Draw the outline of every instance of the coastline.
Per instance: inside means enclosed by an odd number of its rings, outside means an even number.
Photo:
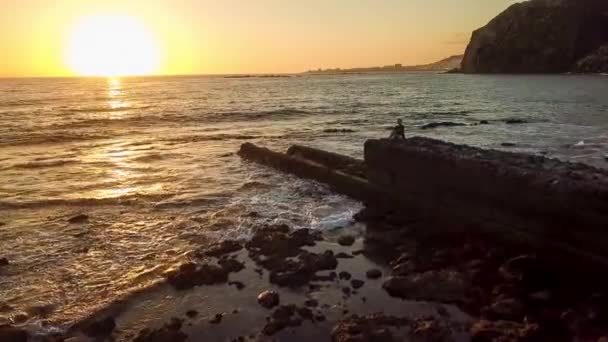
[[[608,333],[605,328],[608,317],[608,299],[604,293],[605,281],[595,268],[574,268],[566,264],[558,264],[546,250],[509,243],[472,230],[464,232],[420,213],[395,210],[379,204],[387,202],[370,202],[356,215],[351,225],[339,230],[324,233],[307,229],[292,230],[286,225],[259,226],[249,240],[228,240],[202,246],[188,255],[188,260],[165,273],[165,280],[116,302],[74,325],[65,333],[29,339],[35,341],[63,341],[78,342],[102,340],[147,342],[215,340],[258,341],[274,340],[305,341],[394,341],[406,338],[415,341],[493,341],[500,339],[511,341],[598,341]],[[292,157],[316,160],[317,165],[330,165],[335,172],[357,173],[360,167],[354,159],[302,147],[293,147],[289,153]],[[9,342],[24,342],[19,331],[1,327],[0,337]],[[266,301],[267,290],[278,294],[278,300]],[[247,148],[242,156],[268,152]]]

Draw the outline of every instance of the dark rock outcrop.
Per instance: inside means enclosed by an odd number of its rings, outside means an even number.
[[[95,321],[89,324],[82,329],[85,334],[90,337],[102,337],[109,336],[116,327],[115,321],[112,317],[108,317],[99,321]]]
[[[200,265],[190,262],[182,265],[176,270],[169,271],[166,275],[167,281],[178,290],[185,290],[197,286],[218,284],[227,282],[229,271],[219,266],[204,264]]]
[[[26,342],[28,338],[28,333],[24,330],[9,326],[0,326],[0,341],[5,342]]]
[[[467,126],[467,125],[463,123],[449,122],[431,122],[420,127],[424,130],[428,129],[432,129],[440,127],[452,127]]]
[[[573,70],[576,62],[598,49],[598,47],[608,42],[608,3],[604,0],[532,0],[512,5],[485,26],[474,31],[461,65],[461,70],[466,73],[559,73]]]
[[[369,181],[400,194],[401,205],[423,215],[446,233],[448,229],[455,231],[473,228],[483,234],[489,234],[495,238],[548,251],[552,258],[571,266],[576,261],[592,261],[608,268],[608,253],[605,249],[607,239],[605,228],[608,223],[608,171],[581,164],[568,163],[540,156],[483,149],[453,144],[431,139],[416,137],[397,144],[387,140],[368,140],[365,145],[365,158]]]

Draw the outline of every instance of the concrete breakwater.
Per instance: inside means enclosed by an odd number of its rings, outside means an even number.
[[[370,206],[401,213],[405,216],[418,214],[438,232],[464,230],[484,234],[512,243],[523,244],[539,250],[561,262],[591,262],[608,268],[608,234],[608,172],[581,164],[568,163],[544,157],[482,149],[425,138],[416,137],[404,141],[370,140],[366,142],[364,161],[310,148],[294,146],[286,154],[274,152],[251,144],[244,144],[239,153],[243,157],[301,177],[308,178],[327,184],[336,191],[360,200]]]

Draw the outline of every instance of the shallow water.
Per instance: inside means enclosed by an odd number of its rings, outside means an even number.
[[[268,222],[285,222],[292,226],[331,229],[347,225],[360,203],[329,193],[324,187],[243,162],[235,154],[240,144],[248,140],[281,150],[296,142],[360,157],[365,139],[386,136],[397,117],[404,119],[407,135],[423,135],[484,147],[535,153],[604,167],[608,136],[608,76],[485,76],[416,73],[395,75],[361,75],[228,79],[220,77],[174,77],[107,79],[0,79],[0,256],[8,257],[12,264],[0,271],[0,299],[13,308],[0,313],[6,319],[27,311],[30,325],[69,323],[118,297],[154,282],[163,271],[195,247],[219,238],[248,236],[252,227]],[[429,122],[446,121],[474,124],[487,119],[490,124],[422,130],[418,127]],[[80,212],[89,216],[89,222],[70,224],[67,220]],[[528,123],[507,125],[500,119],[524,119]],[[354,130],[349,133],[331,133],[324,130],[334,128]],[[501,143],[515,143],[505,148]]]

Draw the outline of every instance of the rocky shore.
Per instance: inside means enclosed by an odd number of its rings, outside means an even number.
[[[17,326],[0,326],[0,342],[50,341],[78,342],[97,341],[171,342],[176,341],[452,341],[580,341],[605,342],[608,338],[608,296],[604,269],[591,262],[584,267],[574,267],[555,258],[553,249],[518,243],[475,229],[452,229],[449,220],[438,220],[436,216],[410,210],[403,203],[366,199],[364,209],[354,216],[351,225],[336,231],[321,232],[308,229],[295,230],[286,225],[258,226],[248,240],[226,240],[203,245],[186,256],[186,260],[167,271],[157,285],[132,294],[72,326],[68,331],[44,336],[34,336]],[[442,144],[441,154],[427,149],[435,143],[414,138],[402,146],[373,141],[366,144],[366,161],[362,161],[300,146],[291,148],[287,155],[244,144],[241,155],[249,159],[309,178],[332,183],[337,190],[362,185],[364,190],[349,190],[353,197],[383,195],[387,180],[398,189],[405,183],[373,172],[375,163],[381,163],[382,155],[373,145],[400,149],[394,156],[408,149],[425,155],[437,165],[442,165],[442,158],[450,158],[452,167],[463,164],[481,180],[485,172],[475,171],[476,167],[501,173],[507,179],[515,173],[542,185],[550,170],[537,167],[551,161],[537,161],[535,174],[525,156],[511,154],[487,159],[474,168],[479,151],[465,146]],[[575,169],[578,176],[558,188],[560,193],[593,201],[603,198],[603,175],[581,166],[561,164],[555,160],[551,173],[568,180]],[[460,195],[460,188],[454,187],[451,191]],[[457,226],[467,221],[453,221]],[[595,189],[587,188],[594,181]],[[493,181],[500,188],[500,180]]]
[[[603,341],[608,335],[608,300],[605,283],[598,280],[593,270],[563,269],[557,272],[543,264],[534,251],[505,246],[475,235],[449,235],[430,237],[424,233],[429,223],[367,207],[356,215],[354,226],[364,227],[360,235],[350,235],[350,231],[324,235],[307,229],[293,230],[284,225],[260,227],[249,241],[225,241],[204,247],[191,254],[189,261],[166,273],[166,278],[153,293],[140,294],[125,301],[121,307],[101,312],[74,326],[68,334],[43,337],[28,337],[26,332],[13,327],[0,327],[0,340],[5,341],[154,341],[307,341],[313,339],[328,341],[502,341]],[[145,322],[141,328],[136,318],[140,310],[150,309],[133,303],[155,303],[165,296],[171,296],[176,303],[158,308],[158,320]],[[211,299],[201,299],[194,294],[204,294]]]

